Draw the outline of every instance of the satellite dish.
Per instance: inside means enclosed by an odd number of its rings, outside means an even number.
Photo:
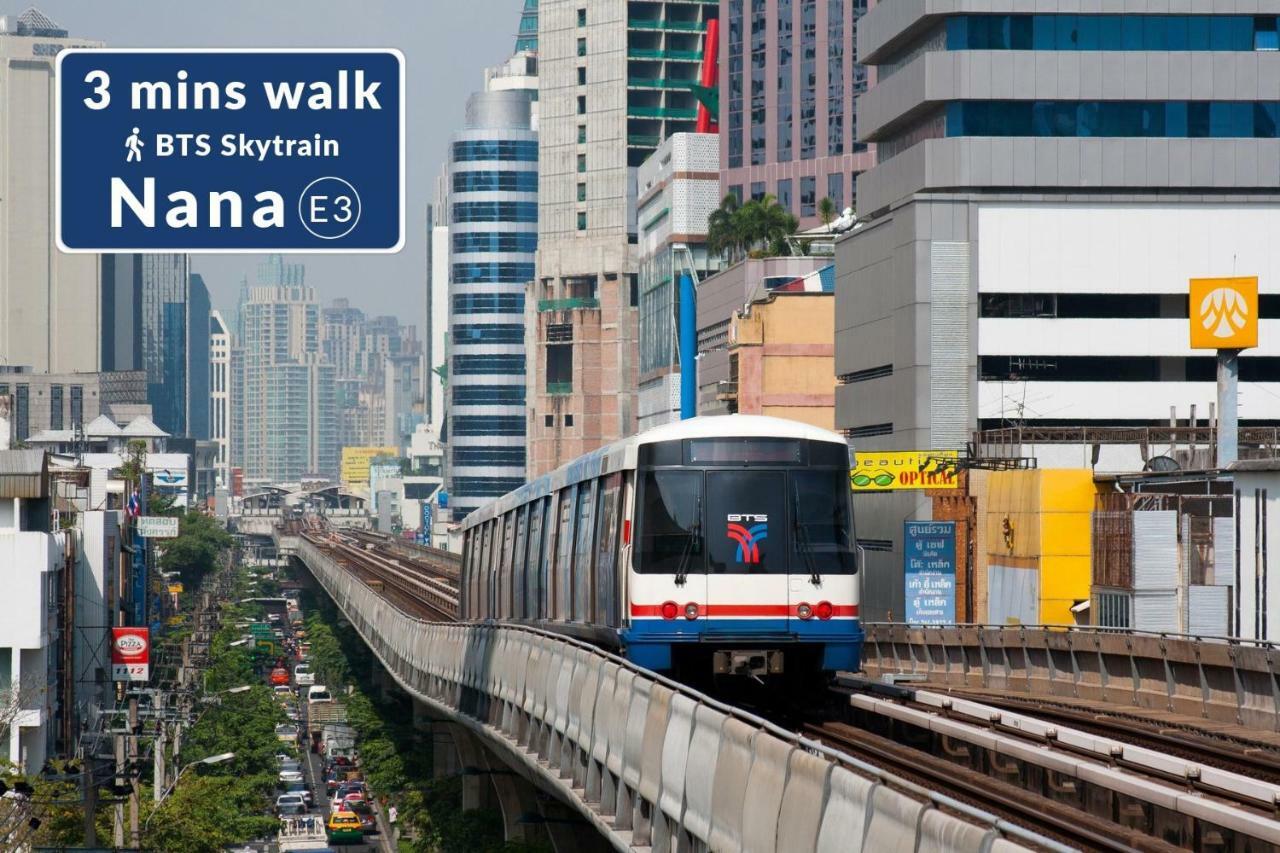
[[[1181,466],[1176,460],[1169,456],[1165,455],[1161,455],[1152,458],[1144,464],[1144,471],[1153,472],[1172,472],[1181,470]]]

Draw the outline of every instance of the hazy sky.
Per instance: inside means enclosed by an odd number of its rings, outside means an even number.
[[[426,253],[425,214],[444,156],[449,135],[460,127],[467,97],[482,85],[483,68],[503,62],[512,51],[523,0],[113,0],[10,0],[0,3],[0,14],[17,14],[33,4],[74,36],[100,40],[113,47],[397,47],[406,55],[407,164],[405,249],[394,255],[293,255],[290,259],[306,262],[308,283],[314,286],[322,303],[344,295],[369,314],[394,314],[422,329],[425,306]],[[215,307],[233,308],[241,275],[253,274],[259,255],[196,255],[192,264],[209,286]]]

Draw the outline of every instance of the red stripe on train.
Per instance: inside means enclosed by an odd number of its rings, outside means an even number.
[[[699,618],[732,617],[796,617],[795,605],[716,604],[699,604]],[[661,604],[648,605],[632,603],[630,609],[631,615],[638,617],[651,617],[662,618]],[[856,617],[858,613],[858,605],[834,605],[832,617]],[[676,602],[683,609],[684,602]]]

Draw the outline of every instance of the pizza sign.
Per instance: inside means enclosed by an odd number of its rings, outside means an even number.
[[[112,645],[111,649],[112,675],[114,681],[137,682],[146,682],[149,678],[149,629],[144,627],[112,627]]]

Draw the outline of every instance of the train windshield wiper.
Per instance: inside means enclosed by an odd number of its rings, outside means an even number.
[[[694,522],[686,541],[675,575],[674,581],[677,586],[683,586],[687,581],[687,571],[696,541],[701,536],[701,520],[702,500],[700,494],[696,505]]]
[[[804,558],[805,563],[810,575],[810,582],[815,586],[822,586],[822,579],[812,553],[811,541],[804,525],[800,522],[799,513],[800,507],[798,493],[793,495],[793,526],[797,544]]]

